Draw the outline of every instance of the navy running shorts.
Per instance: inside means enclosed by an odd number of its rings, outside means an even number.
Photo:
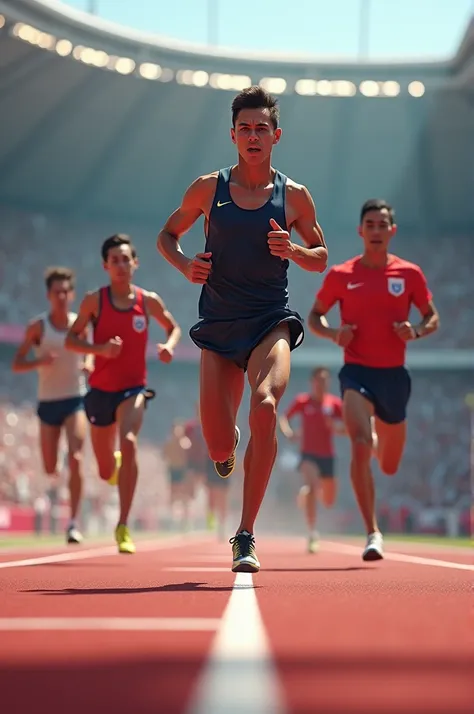
[[[343,396],[346,389],[351,389],[360,393],[373,404],[376,416],[382,421],[388,424],[397,424],[406,420],[407,407],[411,392],[411,378],[409,372],[404,366],[389,368],[379,368],[347,363],[343,366],[339,373],[340,389]]]
[[[81,395],[68,398],[55,400],[39,401],[37,408],[37,414],[41,422],[47,425],[57,427],[62,427],[65,422],[70,416],[76,412],[84,409],[84,399]]]
[[[290,337],[290,349],[293,350],[302,344],[304,337],[304,329],[302,317],[296,312],[286,309],[282,309],[263,315],[257,315],[248,319],[216,320],[201,320],[191,328],[189,334],[194,343],[201,349],[206,349],[216,353],[232,361],[240,368],[246,371],[251,353],[269,332],[283,322],[288,322]]]
[[[84,398],[85,408],[87,417],[90,423],[95,426],[106,427],[116,422],[116,411],[122,402],[131,397],[142,393],[145,394],[146,401],[155,397],[154,391],[143,386],[138,386],[124,390],[113,392],[108,392],[94,388],[91,388]]]
[[[319,474],[321,478],[333,478],[335,475],[335,461],[334,457],[317,456],[312,454],[302,453],[300,459],[299,468],[301,468],[301,464],[305,461],[311,462],[318,468]]]

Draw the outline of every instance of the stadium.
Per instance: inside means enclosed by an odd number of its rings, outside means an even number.
[[[269,713],[405,711],[468,712],[468,640],[453,616],[452,635],[458,646],[456,657],[444,653],[445,640],[429,659],[432,619],[451,616],[448,607],[467,614],[470,559],[456,544],[470,537],[471,472],[474,468],[474,373],[474,16],[454,56],[446,60],[361,62],[194,46],[129,29],[51,0],[0,0],[0,497],[0,537],[9,547],[0,551],[0,568],[22,561],[14,546],[35,530],[44,541],[37,559],[48,572],[24,576],[24,586],[4,580],[0,680],[7,711],[24,711],[33,704],[30,689],[38,691],[51,712],[81,674],[84,690],[67,708],[73,714],[86,706],[136,712]],[[401,618],[400,599],[420,617],[410,619],[414,652],[412,664],[401,652],[402,636],[386,651],[376,647],[358,657],[354,646],[372,616],[371,632],[384,627],[383,604],[377,601],[366,578],[361,587],[368,600],[357,599],[344,579],[354,567],[353,536],[360,536],[360,522],[349,478],[351,448],[346,438],[337,439],[340,494],[335,510],[321,513],[321,530],[332,539],[316,568],[284,542],[280,554],[308,579],[304,584],[317,601],[318,587],[308,580],[334,571],[320,593],[318,645],[302,632],[297,649],[288,632],[302,629],[295,612],[308,604],[299,588],[278,584],[283,624],[270,641],[284,683],[287,708],[275,692],[260,642],[260,615],[241,624],[241,634],[255,649],[255,670],[236,640],[213,640],[234,582],[224,577],[225,545],[193,571],[170,524],[168,475],[162,447],[174,420],[193,418],[198,400],[199,352],[187,334],[197,317],[198,290],[164,262],[156,250],[156,236],[194,178],[235,162],[235,149],[229,139],[230,104],[236,92],[257,83],[278,97],[284,136],[274,155],[279,170],[305,184],[313,195],[333,266],[360,251],[357,234],[360,206],[369,197],[382,196],[396,208],[396,253],[423,267],[443,325],[435,335],[408,348],[408,365],[413,378],[407,447],[400,471],[394,479],[377,476],[379,516],[386,532],[398,538],[393,549],[393,572],[381,586],[384,598],[392,597],[393,619]],[[138,283],[158,292],[182,327],[183,335],[171,366],[157,362],[153,343],[149,348],[149,383],[158,395],[149,407],[141,436],[139,484],[133,512],[135,531],[143,531],[142,565],[127,576],[125,564],[107,581],[114,557],[106,539],[117,512],[117,495],[98,478],[90,446],[86,446],[83,531],[104,550],[103,560],[77,560],[78,576],[55,539],[65,522],[67,491],[56,501],[44,497],[37,440],[36,375],[12,375],[11,362],[28,322],[44,308],[43,270],[50,265],[68,265],[77,272],[77,297],[105,282],[99,245],[114,232],[132,235],[140,261]],[[101,653],[91,653],[101,636],[98,623],[68,631],[78,666],[62,664],[61,636],[46,648],[47,627],[32,634],[26,625],[8,626],[9,617],[53,618],[59,598],[44,598],[28,612],[10,604],[8,589],[79,593],[83,582],[89,588],[84,597],[65,598],[62,630],[75,615],[71,600],[86,618],[123,618],[118,630],[132,628],[127,589],[144,622],[129,661],[115,652],[130,635],[120,631],[104,634]],[[261,529],[301,538],[300,515],[295,507],[297,451],[279,436],[279,453],[261,515]],[[328,365],[335,389],[342,356],[339,349],[307,332],[304,343],[293,355],[290,387],[281,404],[285,409],[294,394],[306,391],[311,368]],[[291,304],[306,320],[323,277],[291,266],[289,272]],[[338,588],[347,593],[347,610],[336,620],[338,631],[352,632],[350,644],[329,628],[331,599]],[[205,494],[198,491],[194,505],[198,532],[186,547],[194,552],[205,528]],[[374,666],[387,688],[374,687],[372,700],[358,699],[358,687]],[[442,537],[454,549],[442,551],[402,540],[411,533]],[[204,233],[201,221],[182,241],[188,256],[203,250]],[[221,676],[249,680],[248,696],[223,694]],[[240,509],[243,452],[239,450],[236,477],[231,486],[231,510]],[[262,580],[267,591],[281,566],[268,541],[263,551],[272,569]],[[203,676],[208,690],[193,694],[203,655],[212,646],[213,657]],[[192,633],[178,626],[178,607],[192,611]],[[176,544],[154,550],[148,535],[158,531]],[[410,593],[412,558],[426,571]],[[241,408],[242,445],[248,440],[247,395]],[[447,599],[423,608],[423,593],[444,592]],[[319,682],[319,700],[307,695],[313,665]],[[267,629],[277,606],[268,602],[260,609]],[[411,696],[409,681],[425,691],[422,702]],[[156,680],[173,683],[169,693],[156,693]],[[432,557],[450,564],[437,570],[426,562]],[[162,610],[153,597],[168,591]],[[127,691],[127,672],[138,682]],[[153,651],[155,638],[162,638],[159,655]],[[437,680],[427,689],[427,672]],[[205,600],[197,591],[213,590]],[[152,329],[152,343],[162,338]]]

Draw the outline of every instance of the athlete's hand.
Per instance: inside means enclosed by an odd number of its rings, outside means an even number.
[[[211,258],[212,254],[210,251],[205,253],[199,253],[192,259],[188,263],[184,272],[186,278],[191,282],[197,284],[203,284],[207,282],[212,266]]]
[[[271,254],[282,259],[290,259],[294,251],[294,247],[291,241],[289,232],[282,229],[276,221],[272,218],[270,221],[270,225],[273,229],[267,234],[268,240],[268,244]]]
[[[395,322],[393,325],[394,330],[398,337],[404,341],[409,341],[415,339],[416,335],[414,327],[407,321],[402,322]]]
[[[123,341],[119,336],[115,336],[115,337],[108,340],[108,342],[102,345],[101,356],[109,359],[113,359],[117,357],[120,353],[122,349]]]
[[[159,360],[164,363],[167,364],[171,362],[173,358],[174,352],[173,348],[170,347],[166,344],[161,344],[161,343],[157,345],[157,351]]]
[[[344,348],[349,345],[353,338],[357,327],[356,325],[346,325],[341,326],[338,330],[335,339],[336,344]]]

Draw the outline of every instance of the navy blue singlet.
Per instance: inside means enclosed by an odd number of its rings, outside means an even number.
[[[261,208],[254,210],[241,209],[232,201],[229,185],[232,167],[220,170],[215,194],[209,218],[205,250],[212,253],[212,270],[207,282],[203,287],[199,302],[199,322],[190,329],[190,336],[198,347],[212,350],[232,360],[245,370],[252,350],[279,323],[285,321],[289,324],[291,350],[302,343],[304,335],[302,318],[288,307],[288,283],[287,274],[289,262],[271,255],[268,245],[268,232],[272,230],[269,219],[274,218],[283,229],[287,231],[285,209],[286,176],[279,172],[275,173],[273,190],[269,199]]]

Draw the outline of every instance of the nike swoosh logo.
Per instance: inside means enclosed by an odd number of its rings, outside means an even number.
[[[351,290],[359,287],[363,285],[363,283],[348,283],[347,286],[348,289]]]
[[[232,201],[222,202],[218,201],[217,203],[217,207],[219,208],[221,207],[232,203]]]

